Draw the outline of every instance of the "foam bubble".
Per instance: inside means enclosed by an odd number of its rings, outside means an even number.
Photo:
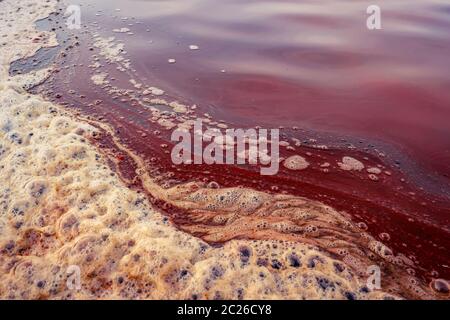
[[[347,156],[345,156],[342,158],[342,162],[338,162],[338,165],[342,170],[349,171],[353,170],[360,171],[363,169],[364,169],[364,164],[360,161],[354,158]]]
[[[245,188],[221,188],[217,185],[206,189],[201,183],[192,183],[165,189],[155,184],[146,174],[143,164],[138,168],[144,186],[156,199],[166,202],[166,208],[175,207],[186,210],[183,217],[188,223],[175,225],[152,206],[146,197],[128,187],[108,166],[108,152],[102,153],[89,142],[89,138],[109,129],[98,122],[95,127],[37,96],[31,96],[23,90],[21,83],[35,81],[24,75],[19,84],[13,79],[0,85],[0,129],[0,179],[9,187],[0,190],[0,297],[14,299],[93,299],[97,298],[120,299],[351,299],[383,298],[388,296],[384,292],[363,290],[366,281],[359,271],[373,263],[366,255],[368,248],[382,260],[391,261],[393,254],[388,247],[365,234],[344,214],[315,201],[288,195],[270,194]],[[5,66],[11,64],[11,57],[30,55],[47,42],[38,44],[32,42],[34,21],[49,14],[57,3],[50,0],[45,7],[32,0],[4,0],[0,5],[20,21],[20,35],[27,35],[22,46],[0,47],[1,79],[8,78]],[[122,71],[130,64],[123,56],[123,46],[112,39],[96,36],[95,46],[107,61],[117,63]],[[81,289],[73,290],[67,285],[69,266],[79,266]],[[186,106],[173,104],[172,108],[181,112],[187,110]],[[222,242],[222,246],[211,246],[202,239],[212,242]],[[0,30],[6,30],[5,20],[0,20]],[[139,164],[140,158],[130,153],[130,158]],[[337,261],[335,252],[345,257]],[[421,286],[411,284],[416,292]],[[389,283],[390,272],[383,281]],[[125,154],[127,148],[118,146]]]
[[[302,170],[306,169],[309,165],[309,164],[304,157],[297,155],[293,155],[295,156],[291,156],[284,160],[283,164],[287,169],[292,170]]]

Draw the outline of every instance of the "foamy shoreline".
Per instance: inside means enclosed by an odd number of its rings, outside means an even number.
[[[36,31],[34,22],[47,16],[56,9],[56,1],[6,0],[0,3],[0,28],[5,45],[0,46],[0,220],[0,297],[4,299],[97,299],[192,299],[241,299],[377,299],[395,297],[382,291],[371,291],[366,288],[366,275],[357,275],[349,257],[348,263],[332,259],[313,245],[280,239],[268,240],[230,240],[219,248],[212,247],[203,241],[177,229],[162,215],[155,210],[144,195],[128,188],[124,183],[107,165],[106,158],[89,141],[97,129],[72,115],[69,111],[24,91],[49,75],[48,69],[13,77],[8,74],[9,65],[16,59],[32,56],[40,47],[57,45],[54,33]],[[220,192],[235,194],[235,190],[207,191],[189,194],[184,198],[175,198],[183,191],[159,195],[191,210],[204,210]],[[332,209],[315,203],[320,222],[348,222]],[[250,197],[256,197],[265,203],[292,200],[240,189],[239,200],[251,202]],[[67,283],[70,265],[80,269],[80,288],[71,288]],[[374,252],[388,249],[370,240],[375,245]],[[424,290],[419,295],[428,296]],[[281,224],[281,229],[290,227]],[[149,188],[152,182],[146,181]]]

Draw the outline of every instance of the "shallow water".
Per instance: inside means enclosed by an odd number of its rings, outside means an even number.
[[[222,186],[249,186],[261,190],[278,191],[308,197],[348,212],[354,221],[367,223],[369,232],[378,238],[385,232],[390,234],[389,246],[416,261],[417,273],[427,279],[436,269],[442,277],[448,276],[449,216],[450,129],[446,122],[450,112],[449,73],[445,67],[450,53],[450,41],[448,35],[450,6],[444,1],[381,1],[383,30],[369,31],[365,26],[367,2],[338,1],[151,1],[82,1],[83,31],[74,32],[77,44],[68,49],[68,42],[61,45],[68,53],[57,61],[59,72],[40,89],[59,102],[77,107],[82,112],[113,125],[121,141],[157,169],[153,174],[169,185],[192,180],[216,181]],[[173,166],[167,153],[160,145],[169,144],[167,132],[153,135],[156,125],[148,121],[150,114],[131,94],[125,99],[116,99],[91,83],[93,71],[89,66],[99,54],[91,39],[95,33],[122,41],[132,67],[124,72],[118,72],[113,64],[104,63],[100,69],[115,78],[113,85],[134,90],[128,80],[132,79],[164,89],[170,98],[198,106],[197,114],[210,113],[213,119],[224,120],[232,126],[287,127],[282,133],[286,139],[297,137],[304,143],[296,151],[282,150],[284,156],[300,153],[310,161],[311,167],[299,173],[282,169],[279,175],[262,179],[254,169],[234,166]],[[367,179],[367,172],[342,172],[333,165],[328,173],[320,165],[325,162],[336,164],[346,154],[365,161],[366,166],[379,166],[390,174],[381,174],[377,182]],[[139,183],[134,164],[118,152],[120,160],[116,170],[136,188]],[[189,229],[196,221],[165,210],[179,226]],[[112,139],[106,138],[99,142],[99,147],[114,149]],[[330,146],[327,150],[316,149],[309,138]],[[119,28],[128,28],[133,34],[112,32]],[[190,50],[189,45],[197,45],[200,50]],[[167,63],[170,58],[176,59],[176,64]]]

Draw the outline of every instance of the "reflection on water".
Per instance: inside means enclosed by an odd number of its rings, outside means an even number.
[[[98,21],[101,28],[110,33],[113,28],[128,27],[134,35],[114,34],[126,42],[127,50],[139,75],[154,81],[174,94],[196,103],[222,119],[253,124],[297,125],[384,140],[401,148],[424,166],[448,178],[450,171],[450,145],[448,119],[450,112],[450,74],[448,70],[450,51],[450,4],[445,0],[377,1],[382,11],[382,30],[369,31],[366,27],[366,9],[370,1],[323,0],[319,1],[284,0],[280,1],[241,0],[221,1],[202,0],[138,1],[125,0],[115,1],[103,0],[85,4],[90,10],[83,10],[84,17],[90,21]],[[200,50],[188,50],[191,44],[199,46]],[[167,64],[169,58],[176,58],[176,64]]]

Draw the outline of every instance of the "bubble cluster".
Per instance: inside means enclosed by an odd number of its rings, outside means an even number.
[[[32,23],[53,11],[56,3],[50,0],[43,6],[30,0],[11,1],[5,0],[0,5],[9,9],[0,14],[0,30],[4,30],[16,18],[20,21],[18,33],[26,35],[23,46],[6,48],[13,54],[5,54],[5,47],[0,47],[0,77],[8,80],[0,83],[0,177],[3,182],[0,189],[0,298],[17,299],[94,299],[98,298],[121,299],[368,299],[398,298],[404,289],[420,297],[430,294],[411,274],[406,279],[396,266],[408,263],[384,244],[372,238],[346,215],[318,202],[294,196],[261,192],[246,188],[223,188],[217,183],[193,183],[164,188],[152,185],[152,195],[165,202],[166,208],[175,207],[184,210],[183,223],[177,222],[177,217],[165,216],[154,208],[143,193],[130,189],[108,166],[107,156],[89,142],[99,135],[100,129],[82,121],[60,107],[23,91],[44,78],[47,72],[37,72],[10,78],[6,72],[13,59],[33,54],[40,46],[53,44],[53,35],[42,33],[41,43],[31,41],[37,34]],[[96,36],[94,46],[106,61],[118,64],[119,71],[129,69],[129,61],[123,57],[123,45],[110,38]],[[393,293],[369,290],[366,285],[366,268],[373,263],[388,264],[385,281],[393,288]],[[177,102],[164,103],[171,111],[155,111],[155,121],[171,121],[167,112],[186,114],[190,108]],[[437,278],[430,286],[439,296],[448,292],[448,282]],[[345,168],[360,170],[365,167],[360,161],[344,158],[342,163]],[[286,161],[291,168],[304,167],[307,161],[298,157]],[[97,73],[92,81],[102,83],[107,79]],[[150,95],[164,94],[155,87],[150,87]],[[140,168],[145,188],[153,182],[145,180],[144,170]],[[31,14],[17,13],[18,5]],[[16,32],[8,32],[8,40],[12,40]],[[391,278],[400,279],[400,285]],[[133,87],[141,88],[136,81]]]
[[[364,164],[360,161],[354,158],[348,156],[344,156],[342,159],[342,162],[338,162],[338,166],[343,170],[348,171],[356,170],[354,171],[362,171],[360,170],[364,169]]]
[[[283,164],[287,169],[294,170],[302,170],[306,169],[309,165],[309,164],[304,157],[297,155],[296,155],[288,157],[286,160],[285,159]]]
[[[26,96],[10,88],[0,91],[0,99],[14,98],[15,104],[5,108],[3,114],[11,119],[11,126],[20,128],[20,132],[35,132],[26,145],[10,147],[15,142],[2,138],[1,143],[6,146],[0,174],[4,181],[24,181],[13,184],[4,203],[5,213],[1,217],[3,231],[0,240],[2,270],[11,270],[0,275],[0,293],[6,298],[97,298],[152,299],[175,298],[188,299],[293,298],[345,298],[349,296],[359,298],[378,297],[381,293],[359,293],[362,283],[351,275],[350,268],[335,268],[338,263],[310,245],[280,240],[232,240],[219,247],[212,247],[200,240],[178,230],[153,209],[141,195],[129,189],[111,173],[94,147],[88,144],[88,139],[97,129],[77,121],[54,106],[37,98],[31,106]],[[184,195],[185,207],[193,206],[200,211],[208,209],[227,214],[226,223],[238,219],[237,212],[247,217],[257,211],[263,217],[273,196],[252,190],[240,188],[223,189],[217,186],[206,188],[192,187],[187,190],[179,186],[177,195]],[[298,206],[309,204],[304,200],[295,200],[279,195],[270,206],[274,216],[280,217],[291,210],[297,217],[314,216],[315,206],[300,210]],[[66,285],[70,276],[65,272],[73,264],[81,269],[80,289],[72,290]],[[288,232],[302,232],[302,228],[294,228],[287,223],[273,220],[264,227]],[[21,154],[22,162],[9,161],[15,154]],[[304,226],[305,233],[314,232],[316,227]],[[174,197],[173,190],[168,190],[169,196]],[[35,115],[30,121],[29,114]]]

